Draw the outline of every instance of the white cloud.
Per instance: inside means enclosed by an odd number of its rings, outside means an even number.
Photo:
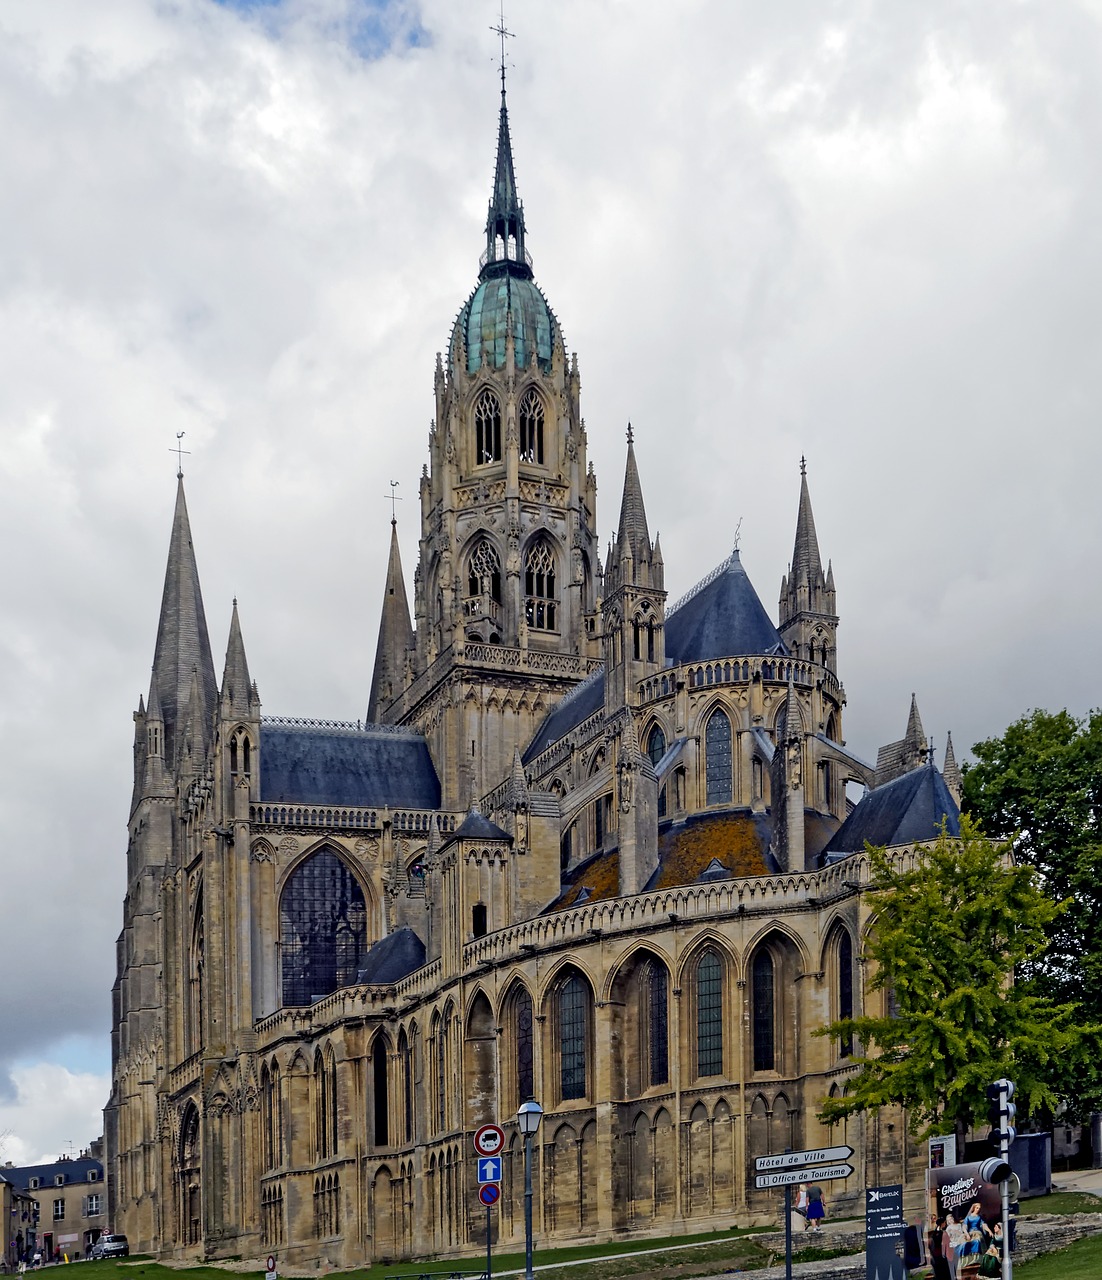
[[[17,1066],[11,1073],[14,1089],[13,1100],[0,1099],[0,1160],[20,1166],[49,1162],[84,1149],[103,1133],[102,1110],[110,1085],[110,1075],[72,1071],[54,1062],[41,1061]]]

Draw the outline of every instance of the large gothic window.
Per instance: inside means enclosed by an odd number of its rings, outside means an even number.
[[[838,1018],[842,1020],[851,1019],[854,1014],[853,953],[851,938],[849,932],[843,929],[839,932],[837,950],[838,978],[837,982],[838,1002]],[[839,1040],[839,1050],[842,1057],[851,1056],[853,1049],[853,1038],[851,1034],[847,1034]]]
[[[502,456],[501,441],[501,415],[499,402],[495,395],[487,388],[480,393],[476,402],[474,412],[476,443],[476,464],[480,465],[500,461]]]
[[[579,975],[573,973],[561,985],[558,992],[557,1005],[560,1058],[560,1096],[562,1100],[580,1099],[586,1097],[587,1033],[588,1001],[585,983]]]
[[[526,621],[531,629],[552,631],[557,630],[556,568],[554,553],[547,542],[540,540],[528,549],[525,556],[525,569]]]
[[[708,949],[702,955],[696,967],[697,1076],[721,1075],[723,1070],[723,997],[722,964],[720,957],[714,950]]]
[[[280,905],[283,1005],[306,1005],[336,989],[354,984],[367,947],[366,907],[362,890],[346,864],[332,851],[324,848],[304,862],[293,874],[284,889]]]
[[[519,989],[514,1002],[514,1016],[516,1051],[516,1101],[518,1105],[534,1096],[533,1016],[533,1007],[531,998],[527,990]]]
[[[730,803],[732,799],[732,738],[730,721],[723,710],[717,709],[708,720],[705,735],[706,779],[706,803],[710,805]]]
[[[776,1058],[775,1047],[775,966],[772,954],[764,948],[755,955],[752,967],[752,1018],[753,1066],[755,1071],[774,1070]]]
[[[667,1084],[669,1080],[668,976],[665,966],[654,960],[648,962],[644,970],[642,988],[646,1004],[646,1037],[648,1080],[650,1087]]]
[[[519,408],[520,461],[529,463],[544,464],[544,408],[542,399],[534,388],[529,388],[522,397]]]
[[[500,560],[494,546],[484,537],[477,544],[470,558],[468,569],[468,597],[486,599],[501,604],[501,575]]]
[[[654,725],[647,739],[647,754],[652,764],[656,768],[666,751],[666,740],[664,732],[659,725]]]

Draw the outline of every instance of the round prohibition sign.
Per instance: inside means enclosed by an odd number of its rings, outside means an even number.
[[[473,1136],[473,1143],[476,1153],[481,1156],[495,1156],[501,1152],[505,1144],[505,1137],[504,1132],[499,1126],[492,1124],[486,1124],[477,1129]]]
[[[497,1203],[500,1197],[500,1185],[495,1183],[490,1183],[479,1186],[479,1199],[484,1206],[490,1207]]]

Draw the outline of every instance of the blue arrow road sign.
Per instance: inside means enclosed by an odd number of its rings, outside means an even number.
[[[478,1184],[495,1183],[502,1181],[502,1159],[499,1155],[495,1157],[483,1157],[478,1160]]]

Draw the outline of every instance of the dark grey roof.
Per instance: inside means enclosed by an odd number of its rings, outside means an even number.
[[[787,651],[781,638],[765,610],[741,563],[739,553],[736,549],[723,567],[686,597],[667,617],[665,629],[665,647],[667,660],[673,664],[744,655],[783,654]]]
[[[522,757],[522,763],[528,763],[551,745],[559,740],[604,705],[604,671],[603,666],[592,673],[569,693],[544,719]]]
[[[426,956],[426,947],[411,927],[403,926],[373,945],[368,951],[358,975],[359,983],[385,984],[396,982],[424,965]]]
[[[383,731],[375,728],[355,729],[304,727],[261,723],[260,788],[262,802],[272,802],[437,809],[440,803],[440,784],[424,738],[412,733]]]
[[[476,809],[472,809],[451,838],[451,840],[465,839],[470,840],[511,840],[509,833],[505,831],[483,815]]]
[[[42,1189],[55,1185],[55,1178],[59,1175],[64,1175],[67,1183],[82,1183],[87,1181],[89,1172],[95,1172],[95,1181],[104,1181],[103,1162],[89,1156],[55,1161],[49,1163],[0,1169],[4,1179],[22,1191],[28,1191],[31,1178],[38,1178]]]
[[[857,852],[864,849],[866,842],[876,846],[894,846],[937,839],[943,820],[947,834],[959,836],[959,810],[938,770],[929,766],[922,766],[870,791],[859,803],[826,845],[824,852],[828,854]]]

